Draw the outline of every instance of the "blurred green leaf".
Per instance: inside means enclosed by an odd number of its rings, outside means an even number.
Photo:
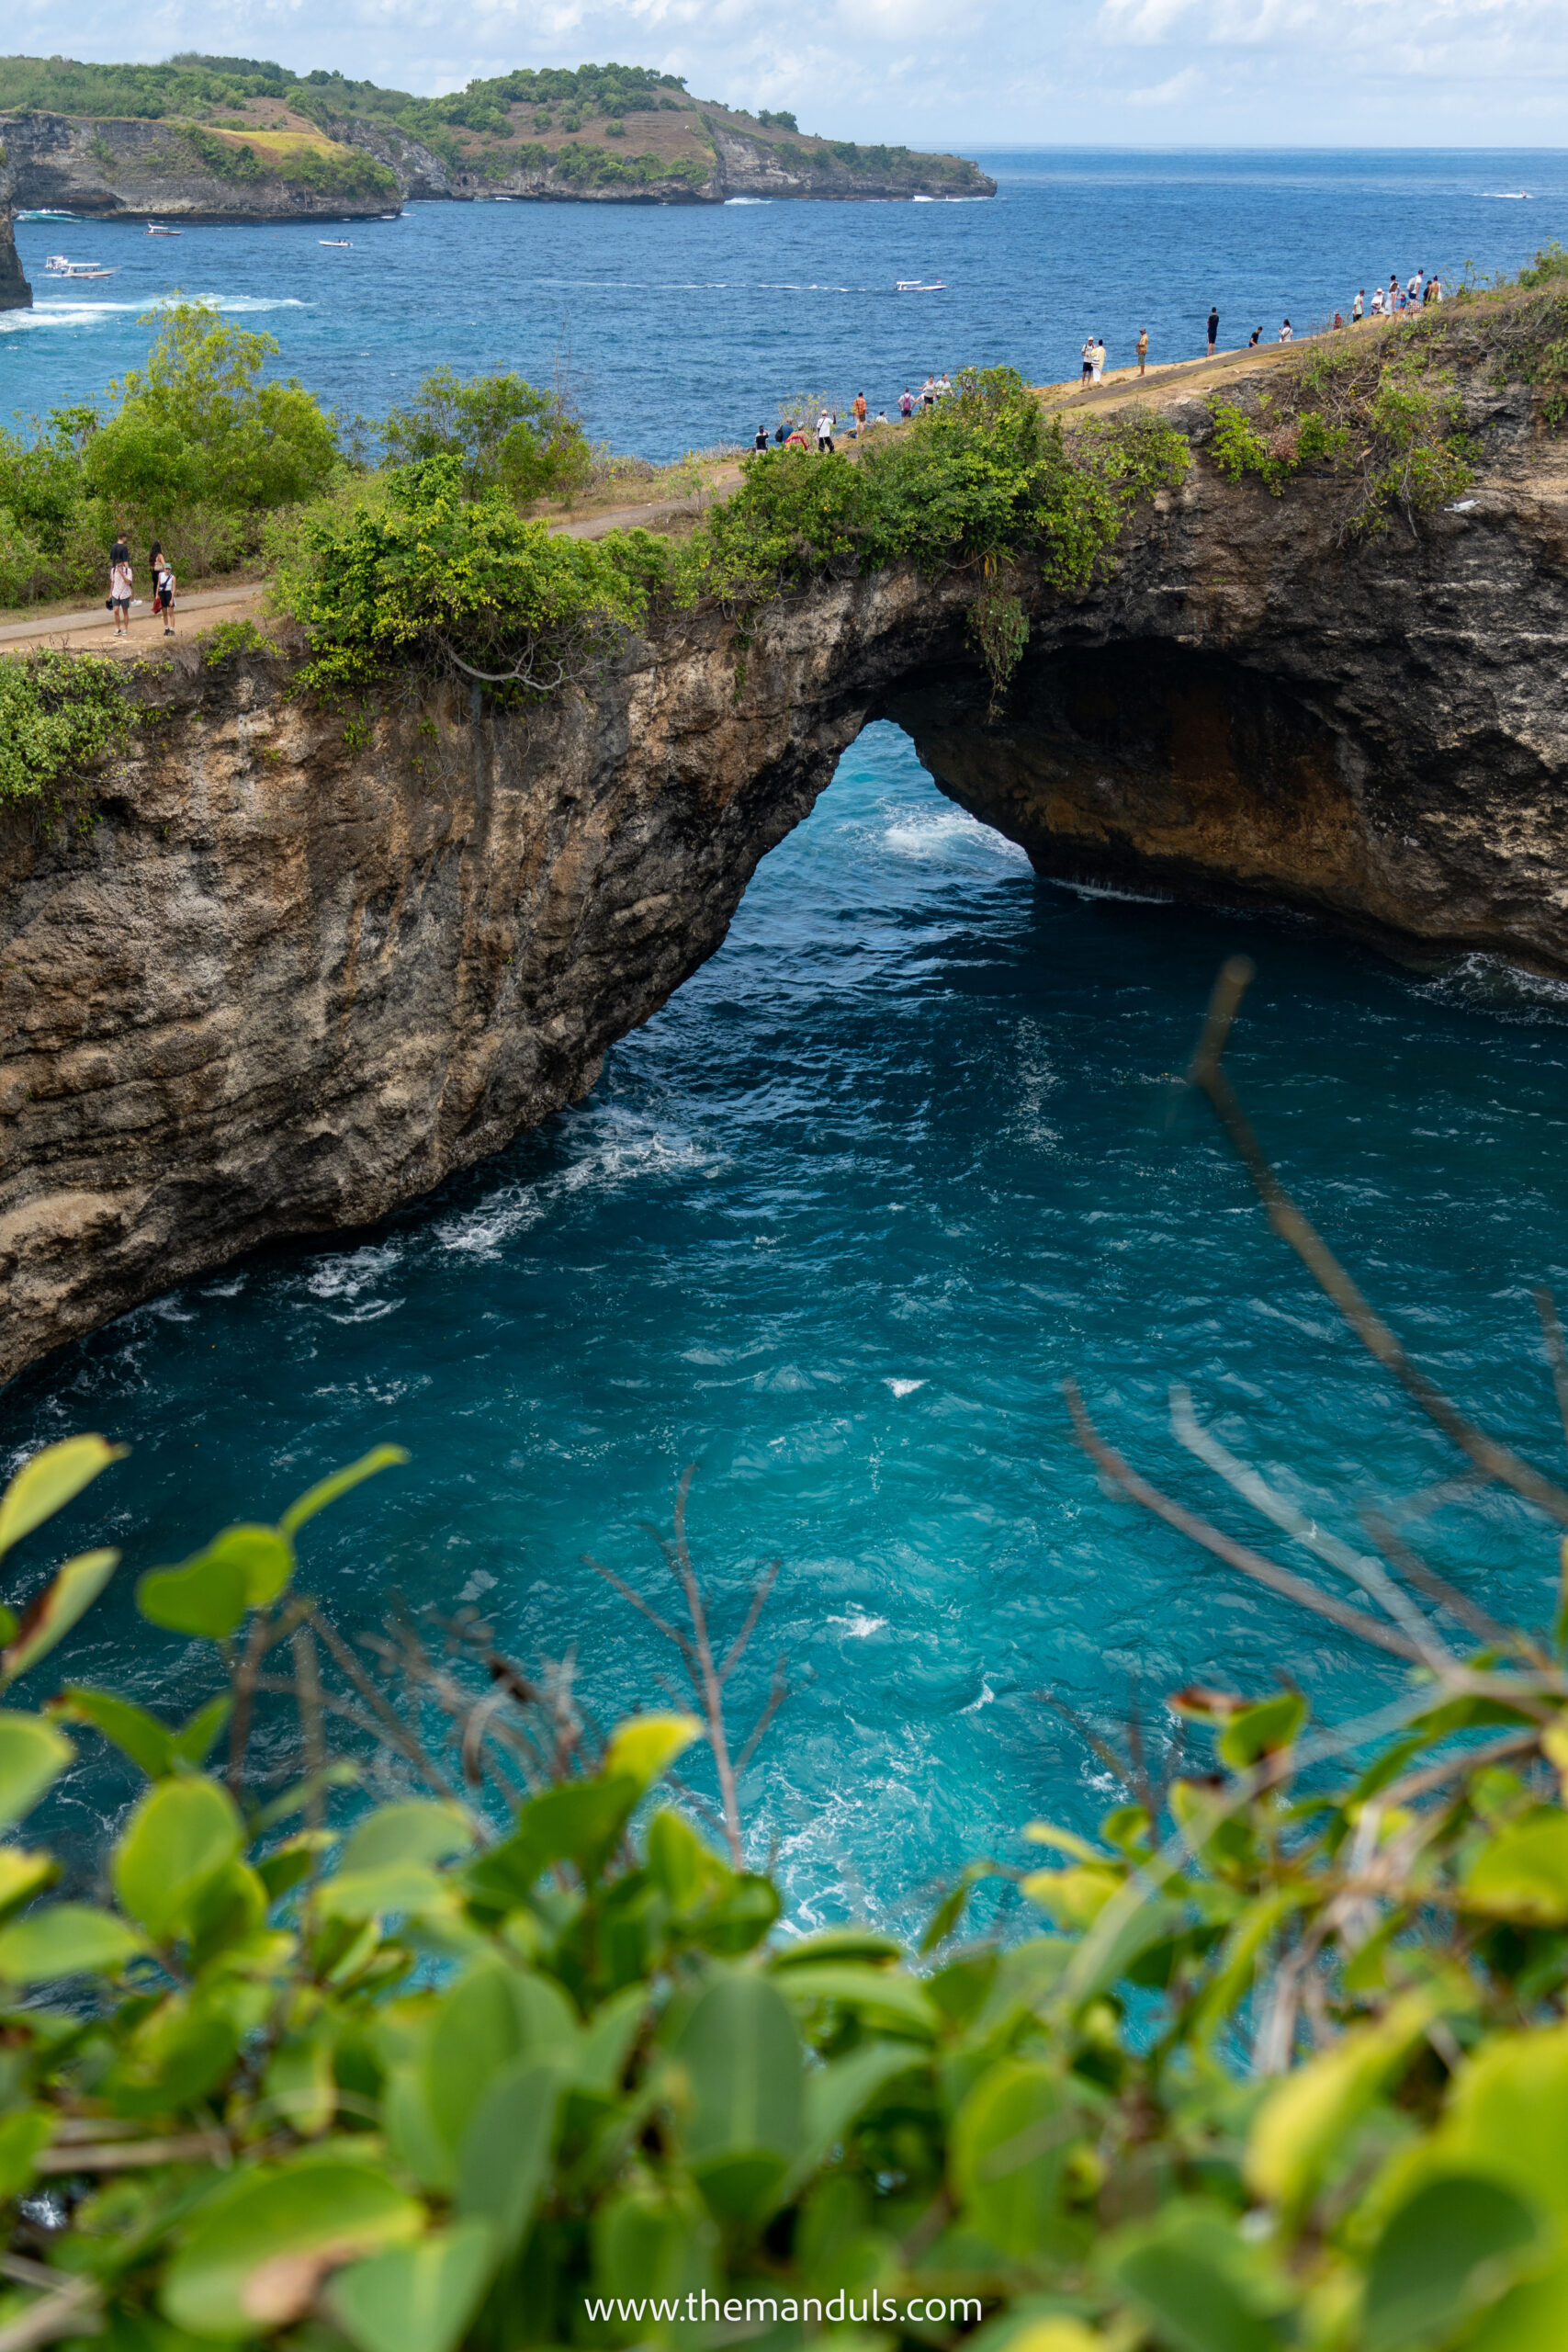
[[[413,1860],[389,1861],[377,1868],[337,1871],[323,1883],[316,1898],[322,1917],[363,1920],[393,1915],[425,1916],[457,1907],[457,1893],[448,1882],[427,1865]]]
[[[88,1724],[101,1732],[150,1779],[166,1778],[174,1769],[175,1753],[174,1739],[167,1727],[141,1707],[111,1693],[79,1686],[67,1686],[54,1711],[61,1718]]]
[[[53,2138],[58,2118],[49,2109],[36,2106],[15,2109],[0,2118],[0,2201],[8,2201],[19,2196],[29,2186],[35,2176],[38,2157]]]
[[[451,2148],[460,2145],[474,2114],[499,2076],[513,2061],[544,2058],[570,2065],[578,2047],[579,2027],[568,2002],[557,1985],[544,1977],[502,1963],[485,1962],[458,1979],[439,2001],[425,2040],[422,2072],[424,2098],[434,2125]]]
[[[800,2145],[804,2125],[804,2053],[788,2006],[769,1978],[750,1972],[728,1971],[716,1974],[688,2010],[671,2045],[671,2056],[683,2073],[691,2098],[679,2128],[689,2168],[710,2208],[720,2220],[748,2219],[763,2211]]]
[[[1282,2340],[1246,2291],[1247,2252],[1219,2216],[1193,2215],[1176,2211],[1165,2215],[1145,2236],[1135,2240],[1113,2261],[1112,2273],[1155,2324],[1157,2341],[1172,2352],[1278,2352]]]
[[[467,2222],[429,2235],[412,2245],[395,2247],[350,2266],[333,2278],[327,2298],[331,2312],[360,2352],[451,2352],[463,2337],[482,2297],[492,2262],[492,2231],[483,2222]]]
[[[25,1984],[89,1973],[118,1973],[127,1961],[147,1951],[145,1940],[114,1915],[82,1905],[57,1904],[35,1912],[0,1930],[0,1978]]]
[[[472,1826],[459,1805],[427,1800],[410,1800],[379,1808],[355,1825],[343,1849],[339,1867],[345,1872],[372,1871],[397,1862],[433,1863],[462,1853],[475,1842]]]
[[[971,2087],[953,2120],[950,2158],[953,2191],[974,2228],[999,2251],[1021,2259],[1047,2253],[1060,2241],[1064,2169],[1075,2126],[1058,2074],[1049,2064],[1009,2058],[988,2068]]]
[[[17,1472],[0,1498],[0,1556],[61,1509],[107,1467],[126,1456],[129,1448],[112,1445],[99,1435],[85,1435],[56,1442],[35,1454]]]
[[[23,1818],[74,1758],[73,1747],[43,1718],[10,1710],[0,1710],[0,1825],[8,1826]]]
[[[1560,1926],[1568,1923],[1568,1815],[1557,1807],[1539,1806],[1504,1828],[1480,1852],[1465,1877],[1463,1892],[1466,1907],[1521,1923]]]
[[[1247,2176],[1258,2195],[1292,2209],[1314,2191],[1326,2164],[1442,2007],[1438,1995],[1426,1990],[1400,1996],[1382,2019],[1348,2031],[1334,2045],[1297,2068],[1271,2091],[1254,2120],[1247,2151]]]
[[[61,1566],[46,1589],[24,1611],[10,1643],[0,1656],[0,1688],[17,1679],[52,1650],[96,1599],[118,1566],[120,1555],[116,1549],[101,1549],[81,1555]]]
[[[166,2318],[197,2336],[245,2340],[294,2323],[310,2309],[324,2274],[354,2259],[415,2239],[423,2228],[423,2210],[373,2165],[323,2157],[300,2160],[285,2168],[248,2170],[200,2210],[165,2273],[160,2301]]]
[[[344,1494],[387,1467],[404,1464],[412,1458],[406,1449],[397,1445],[384,1444],[372,1449],[355,1462],[326,1476],[306,1491],[282,1515],[277,1525],[283,1535],[291,1539],[301,1525]]]
[[[1451,2336],[1457,2322],[1481,2299],[1492,2300],[1510,2282],[1504,2261],[1533,2246],[1539,2236],[1535,2213],[1506,2188],[1480,2176],[1456,2174],[1427,2182],[1392,2214],[1380,2237],[1371,2261],[1363,2306],[1364,2352],[1400,2352]]]
[[[1215,1743],[1221,1758],[1235,1771],[1246,1771],[1264,1756],[1280,1752],[1292,1746],[1308,1716],[1308,1703],[1299,1693],[1288,1691],[1246,1708],[1233,1715]]]
[[[466,2126],[457,2154],[456,2211],[464,2219],[482,2221],[492,2227],[500,2249],[519,2245],[546,2184],[558,2110],[566,2078],[560,2054],[513,2059],[489,2086]]]
[[[238,1856],[243,1840],[239,1813],[224,1791],[209,1780],[173,1779],[160,1781],[141,1799],[115,1849],[110,1867],[117,1895],[122,1906],[160,1942],[192,1928],[198,1898]]]
[[[7,1917],[54,1881],[60,1874],[59,1864],[48,1851],[0,1845],[0,1918]]]
[[[594,2278],[601,2292],[628,2299],[638,2297],[680,2298],[712,2287],[719,2232],[686,2184],[674,2181],[636,2184],[608,2200],[593,2217],[592,2247]]]
[[[617,1726],[606,1747],[601,1775],[606,1779],[626,1777],[637,1783],[640,1792],[647,1790],[689,1746],[703,1736],[703,1726],[695,1716],[682,1713],[649,1713],[628,1719]]]

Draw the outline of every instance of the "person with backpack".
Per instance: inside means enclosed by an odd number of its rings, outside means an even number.
[[[150,554],[150,569],[153,589],[152,606],[154,616],[162,616],[164,635],[175,635],[175,576],[173,568],[164,557],[160,544],[154,543]]]
[[[901,418],[906,421],[911,419],[914,409],[914,400],[910,388],[905,388],[899,399],[898,406]]]
[[[129,549],[122,528],[118,534],[110,551],[108,594],[106,605],[113,615],[116,637],[129,637],[133,576]]]

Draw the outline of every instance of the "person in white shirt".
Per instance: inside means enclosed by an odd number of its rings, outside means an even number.
[[[1381,285],[1374,288],[1371,304],[1371,316],[1375,319],[1382,318],[1384,311],[1384,300],[1383,291]]]
[[[819,414],[817,424],[817,438],[818,453],[834,453],[833,435],[836,419],[833,413],[825,410]]]
[[[1280,333],[1279,339],[1280,345],[1290,343],[1292,339],[1292,326],[1287,316],[1283,321]]]
[[[1354,299],[1351,317],[1352,324],[1361,323],[1365,308],[1365,289],[1360,289]]]
[[[1100,381],[1106,359],[1106,348],[1101,338],[1097,334],[1093,342],[1092,352],[1091,383],[1098,385]]]
[[[108,603],[113,615],[116,637],[130,635],[130,611],[133,582],[132,569],[127,553],[119,550],[117,542],[117,556],[110,565]]]

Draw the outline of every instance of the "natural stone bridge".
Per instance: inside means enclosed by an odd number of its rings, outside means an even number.
[[[1301,479],[1283,499],[1224,482],[1201,456],[1185,487],[1137,514],[1109,582],[1071,604],[1034,595],[1031,643],[1003,714],[994,721],[965,623],[973,582],[899,571],[828,581],[751,623],[748,645],[716,615],[677,618],[627,651],[590,697],[516,717],[440,697],[389,712],[351,749],[341,715],[288,696],[288,660],[245,655],[210,670],[186,647],[139,689],[158,716],[126,772],[96,795],[97,826],[45,836],[15,813],[0,825],[0,1278],[6,1299],[0,1376],[146,1296],[269,1238],[367,1222],[478,1159],[592,1086],[607,1046],[644,1021],[719,944],[758,860],[806,815],[859,729],[882,717],[905,726],[941,788],[1025,846],[1042,872],[1123,879],[1212,899],[1295,905],[1422,958],[1482,949],[1549,971],[1568,971],[1567,465],[1530,424],[1525,394],[1470,387],[1472,422],[1488,424],[1488,472],[1460,509],[1366,542],[1343,538],[1344,486]],[[1201,446],[1208,413],[1194,400],[1170,413]]]

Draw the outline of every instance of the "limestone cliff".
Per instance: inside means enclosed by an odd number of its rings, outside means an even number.
[[[141,676],[152,723],[122,773],[93,788],[88,818],[46,835],[15,813],[0,825],[0,1375],[152,1293],[268,1238],[372,1220],[590,1088],[607,1046],[648,1017],[719,943],[757,860],[807,812],[856,730],[879,716],[904,723],[942,788],[1024,843],[1041,869],[1313,910],[1423,957],[1477,949],[1568,972],[1568,503],[1563,457],[1531,427],[1526,398],[1477,377],[1468,394],[1488,470],[1458,510],[1367,541],[1346,536],[1344,483],[1303,479],[1283,498],[1223,481],[1201,456],[1184,488],[1138,513],[1111,578],[1076,602],[1034,595],[1030,648],[1004,710],[993,720],[966,628],[973,582],[902,571],[829,580],[752,622],[745,655],[719,615],[677,617],[627,650],[591,696],[522,718],[438,695],[385,709],[353,749],[342,717],[288,695],[288,650],[206,666],[189,646]],[[1180,419],[1201,443],[1207,413],[1196,403]]]
[[[4,143],[0,143],[0,311],[31,307],[33,296],[16,249],[13,226],[14,175]]]

